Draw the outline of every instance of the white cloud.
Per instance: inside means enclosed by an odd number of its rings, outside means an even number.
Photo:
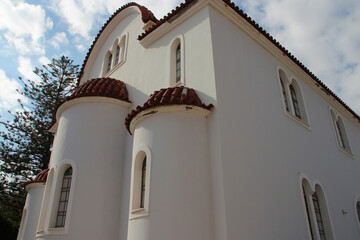
[[[33,72],[35,68],[32,64],[30,58],[28,58],[20,56],[18,59],[18,63],[19,65],[17,69],[22,76],[26,79],[34,80],[39,80],[40,78]]]
[[[52,61],[50,59],[45,56],[42,56],[38,58],[38,62],[42,65],[46,65],[50,63]]]
[[[46,29],[50,29],[49,30],[53,28],[53,22],[51,18],[49,17],[46,18],[46,24],[45,22]]]
[[[84,52],[86,49],[86,47],[82,44],[77,44],[76,47],[79,52]]]
[[[2,0],[0,3],[0,30],[5,30],[5,37],[9,43],[14,45],[17,51],[18,51],[22,54],[26,53],[43,54],[44,52],[44,47],[42,45],[41,41],[44,36],[46,26],[45,19],[45,10],[39,5],[34,5],[30,4],[20,1],[13,2],[9,0]]]
[[[21,99],[22,102],[27,103],[27,99],[17,92],[18,91],[16,90],[21,88],[21,86],[16,80],[8,78],[4,70],[0,68],[0,112],[1,112],[16,108],[18,105],[17,99]]]
[[[340,97],[353,108],[356,112],[360,113],[360,28],[358,27],[360,22],[360,2],[356,0],[333,1],[323,0],[314,1],[310,0],[296,1],[289,1],[281,0],[277,1],[255,0],[242,2],[246,12],[258,22],[267,28],[272,35],[285,47],[291,52]]]
[[[68,44],[69,41],[68,40],[65,32],[57,32],[53,38],[52,39],[50,43],[56,48],[58,49],[61,43],[62,44]]]
[[[73,35],[80,35],[84,42],[90,40],[90,31],[96,26],[103,25],[106,19],[115,11],[122,6],[129,2],[125,0],[63,0],[53,0],[51,9],[59,16],[64,19],[68,26],[69,33]],[[159,0],[155,1],[151,0],[147,0],[140,3],[153,12],[158,18],[162,17],[178,4],[182,1],[180,0]]]

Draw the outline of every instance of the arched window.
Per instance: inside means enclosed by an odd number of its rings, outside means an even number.
[[[119,47],[120,49],[119,63],[121,63],[125,61],[125,57],[126,43],[126,36],[123,36],[120,41]]]
[[[181,81],[181,52],[180,43],[179,43],[176,49],[176,83],[182,82]]]
[[[286,74],[284,70],[280,69],[279,69],[278,73],[280,86],[281,88],[281,93],[284,105],[284,109],[286,110],[286,114],[291,117],[297,117],[294,119],[298,119],[302,121],[301,122],[305,123],[305,126],[308,126],[308,120],[306,112],[305,105],[301,89],[299,84],[298,81],[293,78],[289,79],[287,74]]]
[[[292,84],[289,87],[291,95],[292,103],[293,103],[294,115],[300,119],[301,119],[301,116],[299,104],[296,92]]]
[[[307,217],[311,238],[312,239],[317,239],[321,240],[332,239],[333,234],[330,225],[330,219],[329,215],[327,211],[325,199],[321,187],[316,184],[315,191],[311,190],[310,184],[305,180],[303,180],[302,187],[303,194],[306,211]]]
[[[182,84],[183,86],[185,83],[185,79],[184,62],[185,64],[184,55],[184,39],[182,35],[180,35],[172,41],[170,49],[170,86],[172,87],[176,85]]]
[[[330,114],[332,119],[337,139],[338,145],[340,148],[341,149],[346,151],[346,152],[351,154],[351,150],[350,145],[348,138],[343,121],[341,117],[336,113],[332,110],[330,110]]]
[[[107,64],[106,73],[107,73],[111,70],[112,58],[112,54],[110,53],[108,57]]]
[[[289,112],[289,107],[286,93],[283,81],[282,80],[280,76],[281,89],[282,89],[283,98],[285,107],[287,112]]]
[[[72,177],[72,167],[68,167],[65,171],[63,176],[61,190],[60,194],[58,207],[55,225],[56,228],[61,228],[65,226],[65,222],[66,218],[67,210],[69,199],[71,185]]]
[[[120,46],[118,44],[116,47],[115,61],[115,65],[117,65],[119,62]]]
[[[140,208],[144,208],[145,195],[146,183],[146,157],[145,157],[142,164],[141,177],[141,186],[140,203]]]
[[[142,146],[141,150],[139,149],[133,161],[132,166],[131,186],[130,205],[130,209],[129,218],[131,219],[146,216],[149,214],[149,202],[150,180],[151,156],[151,152],[148,147]]]

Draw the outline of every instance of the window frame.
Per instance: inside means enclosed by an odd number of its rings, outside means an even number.
[[[285,115],[294,120],[300,124],[307,129],[311,131],[309,120],[307,114],[306,106],[305,102],[299,82],[295,77],[287,75],[287,72],[280,67],[278,67],[277,71],[278,77],[278,81]]]
[[[169,64],[170,62],[169,71],[170,87],[180,86],[184,86],[185,84],[185,46],[184,37],[183,35],[179,35],[171,41],[170,48],[170,57]],[[176,59],[179,55],[180,59]]]
[[[319,183],[315,183],[314,188],[307,179],[303,178],[301,181],[301,193],[303,201],[308,229],[309,237],[313,240],[334,239],[334,234],[329,211],[324,192],[322,187]],[[322,224],[319,227],[319,221]]]
[[[58,208],[55,221],[55,228],[64,228],[67,214],[67,209],[70,195],[72,178],[72,173],[73,171],[71,166],[65,170],[65,171],[63,175],[62,182],[60,190],[60,194],[59,199]],[[58,224],[59,219],[61,222],[61,224]],[[62,207],[60,206],[63,205]]]
[[[41,214],[37,232],[36,235],[38,237],[50,235],[63,235],[68,233],[71,216],[73,200],[75,194],[76,186],[76,182],[77,168],[75,162],[72,160],[65,160],[58,165],[50,166],[50,168],[45,188],[43,199],[43,204],[41,210]],[[59,199],[60,195],[59,192],[61,188],[63,176],[65,172],[69,167],[72,167],[72,178],[67,209],[65,223],[64,227],[55,227],[55,223],[57,214]]]
[[[331,118],[332,125],[334,132],[338,149],[350,157],[353,158],[353,154],[351,148],[350,142],[348,136],[343,119],[343,118],[338,112],[331,108],[329,108],[330,120]]]
[[[149,207],[150,185],[151,161],[151,153],[150,149],[146,146],[142,146],[136,150],[134,156],[132,163],[131,180],[130,200],[130,204],[129,211],[130,209],[129,218],[130,220],[136,218],[144,217],[149,215]],[[144,167],[144,161],[145,163],[145,170]]]
[[[101,75],[104,77],[108,76],[112,73],[118,68],[125,63],[126,59],[127,51],[128,40],[127,42],[128,37],[128,33],[126,33],[115,39],[111,48],[106,51],[103,63],[102,71]],[[110,58],[111,55],[111,60]]]

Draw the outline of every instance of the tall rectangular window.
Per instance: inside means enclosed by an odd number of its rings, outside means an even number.
[[[65,172],[63,178],[58,208],[55,226],[56,228],[60,228],[65,226],[65,221],[67,212],[67,208],[69,199],[70,190],[72,178],[72,169],[70,166]]]
[[[111,69],[112,55],[111,53],[108,58],[107,67],[107,71],[108,73]]]
[[[145,157],[142,164],[141,185],[140,203],[140,208],[144,208],[145,195],[146,185],[146,157]]]
[[[324,225],[322,217],[321,212],[319,201],[319,199],[317,193],[315,193],[317,192],[313,193],[312,197],[314,209],[315,214],[318,227],[318,229],[320,237],[321,240],[326,240],[325,231]]]
[[[286,106],[286,111],[289,112],[289,109],[287,97],[284,85],[282,80],[280,76],[280,80],[282,91],[283,96],[284,100],[285,108]]]
[[[120,47],[121,46],[117,46],[116,50],[115,59],[115,65],[117,65],[119,61]]]
[[[301,118],[301,117],[299,105],[295,89],[294,88],[291,84],[290,86],[290,91],[293,104],[295,116],[299,118],[300,120]]]
[[[179,44],[176,50],[176,83],[179,83],[181,80],[181,51],[180,44]]]

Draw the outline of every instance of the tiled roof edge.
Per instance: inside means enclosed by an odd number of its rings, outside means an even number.
[[[24,188],[25,187],[29,184],[33,183],[37,183],[46,182],[47,181],[47,177],[48,175],[49,169],[45,169],[38,174],[36,176],[33,180],[28,181],[23,184]]]
[[[72,94],[63,101],[56,105],[54,109],[53,116],[53,120],[50,125],[49,130],[56,122],[56,113],[60,106],[66,102],[77,98],[86,97],[105,97],[117,99],[130,103],[126,86],[121,80],[116,79],[106,77],[108,78],[98,78],[92,79],[77,87],[75,89]]]
[[[205,105],[200,99],[194,89],[182,86],[180,87],[176,87],[164,88],[157,91],[150,95],[149,99],[141,106],[139,105],[128,114],[125,120],[126,127],[130,134],[131,134],[130,128],[130,124],[134,117],[139,113],[145,110],[155,107],[159,106],[178,105],[190,105],[203,108],[209,110],[214,107],[213,104]]]
[[[297,65],[311,77],[322,89],[327,95],[330,95],[336,100],[352,114],[355,119],[360,123],[360,116],[356,113],[344,102],[331,90],[316,76],[302,63],[290,52],[277,41],[265,30],[250,17],[233,2],[229,0],[221,0],[225,3],[235,11],[239,15],[249,23],[265,37],[284,53],[283,54],[287,56]],[[137,37],[139,41],[140,41],[161,25],[169,20],[174,16],[183,10],[191,5],[191,3],[194,3],[198,0],[187,0],[183,3],[182,3],[174,9],[161,19],[153,26]]]
[[[121,12],[125,9],[129,7],[134,6],[138,7],[141,12],[142,16],[142,20],[145,24],[149,21],[153,21],[155,23],[159,21],[157,19],[152,12],[145,7],[138,4],[134,2],[131,2],[124,5],[115,11],[105,23],[101,29],[98,33],[89,50],[86,55],[85,59],[83,63],[78,77],[78,81],[77,85],[79,86],[81,77],[83,76],[85,67],[88,59],[92,51],[92,50],[100,36],[104,30],[113,19]]]

